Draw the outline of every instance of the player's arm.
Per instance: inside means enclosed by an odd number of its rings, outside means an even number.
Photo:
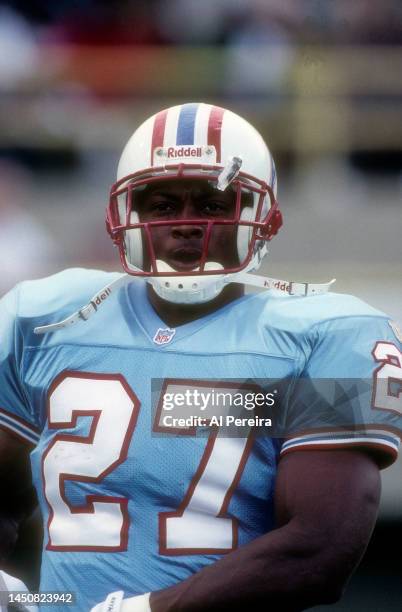
[[[29,459],[29,454],[32,448],[29,444],[21,440],[4,430],[0,428],[0,489],[1,493],[0,510],[0,559],[1,569],[19,574],[18,569],[9,558],[18,538],[19,527],[23,520],[31,515],[36,505],[36,497],[32,486]]]
[[[122,592],[111,593],[107,600],[93,608],[92,612],[118,611],[123,612],[174,612],[223,611],[237,609],[269,611],[297,612],[319,604],[333,603],[339,599],[349,578],[362,557],[371,535],[376,518],[380,494],[380,479],[377,464],[367,455],[357,450],[305,451],[287,453],[280,461],[275,495],[277,528],[233,552],[176,585],[153,593],[125,599]]]
[[[350,576],[361,559],[370,538],[376,518],[380,492],[379,470],[373,460],[367,455],[358,451],[337,450],[333,451],[298,451],[285,456],[280,461],[276,489],[277,528],[233,552],[177,585],[150,594],[151,612],[180,612],[204,610],[230,610],[234,607],[257,610],[303,610],[314,605],[334,602],[339,599]]]

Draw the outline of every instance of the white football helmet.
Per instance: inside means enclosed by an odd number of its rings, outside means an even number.
[[[178,304],[203,303],[216,297],[228,283],[239,283],[267,290],[277,290],[292,296],[309,296],[327,293],[335,281],[317,284],[284,280],[253,274],[267,253],[267,244],[282,226],[282,218],[276,199],[276,173],[273,159],[261,135],[244,119],[228,110],[203,103],[190,103],[169,108],[158,113],[147,120],[135,131],[123,151],[118,168],[118,181],[112,185],[106,219],[107,230],[119,249],[122,263],[126,273],[99,290],[88,303],[62,321],[35,327],[35,334],[51,333],[88,319],[105,303],[105,298],[117,291],[134,276],[145,278],[163,299]],[[229,217],[203,214],[202,218],[165,218],[161,220],[141,221],[137,206],[141,199],[141,192],[153,183],[179,180],[205,181],[218,191],[233,190]],[[203,243],[202,250],[198,250],[196,267],[187,271],[177,270],[155,255],[153,230],[167,225],[174,232],[177,227],[195,225]],[[234,228],[237,250],[236,260],[230,268],[213,260],[209,253],[209,245],[215,228],[225,225]],[[228,261],[235,258],[230,247]]]
[[[276,199],[276,173],[273,159],[262,137],[250,123],[229,110],[203,103],[189,103],[168,108],[147,119],[133,134],[124,149],[118,167],[117,182],[112,186],[106,220],[108,232],[119,248],[122,263],[126,272],[131,275],[145,277],[159,295],[169,301],[179,303],[205,302],[215,297],[240,271],[247,272],[258,268],[267,251],[266,244],[277,232],[283,222]],[[181,219],[141,222],[136,207],[137,194],[151,183],[180,179],[203,179],[219,190],[232,189],[236,194],[236,211],[231,219]],[[178,271],[155,257],[151,230],[161,224],[176,227],[190,224],[203,227],[204,242],[201,260],[197,268],[188,272]],[[237,245],[238,263],[226,269],[218,262],[212,261],[208,254],[208,244],[215,225],[234,225],[237,229]],[[241,197],[244,193],[253,194],[246,199]]]

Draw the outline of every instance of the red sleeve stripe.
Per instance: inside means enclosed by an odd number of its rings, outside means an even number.
[[[400,443],[400,438],[399,434],[384,430],[377,427],[375,429],[357,430],[328,430],[318,433],[301,434],[288,438],[284,443],[282,448],[285,449],[291,446],[296,446],[301,444],[316,443],[324,444],[331,443],[335,444],[344,442],[365,441],[373,443],[378,443],[388,445],[398,450]]]
[[[157,147],[163,147],[164,138],[168,109],[159,112],[155,117],[153,129],[151,148],[150,156],[151,158],[151,165],[155,164],[154,163],[154,152]]]
[[[0,430],[4,431],[8,434],[16,438],[20,441],[31,444],[31,445],[36,446],[38,442],[38,440],[34,440],[30,437],[21,434],[15,430],[13,429],[8,425],[7,426],[0,422]]]
[[[25,439],[32,443],[36,444],[39,440],[40,436],[39,432],[31,425],[21,419],[21,418],[11,414],[1,409],[0,410],[0,426],[3,428],[8,430],[16,435]]]
[[[339,443],[329,442],[326,445],[318,442],[314,443],[308,443],[290,447],[280,452],[280,457],[299,451],[316,450],[335,450],[339,449],[344,450],[350,449],[355,450],[362,450],[371,454],[375,454],[377,458],[379,468],[381,469],[392,465],[398,457],[398,451],[393,447],[382,444],[376,443],[366,440],[362,441],[353,441]]]
[[[316,450],[344,448],[361,449],[369,451],[377,451],[389,458],[382,462],[383,466],[389,465],[395,461],[398,455],[399,445],[399,438],[396,436],[390,436],[388,432],[385,436],[355,436],[352,432],[350,436],[345,435],[337,438],[335,433],[333,437],[323,438],[307,436],[304,438],[298,438],[290,439],[283,444],[280,454],[282,456],[288,453],[300,450]]]
[[[3,414],[5,418],[13,419],[12,420],[29,429],[35,434],[39,437],[40,433],[39,429],[24,419],[1,408],[0,409],[0,419]]]
[[[222,107],[212,106],[209,118],[208,129],[208,145],[214,146],[216,150],[216,162],[221,164],[221,131],[222,127],[223,115],[225,111]]]
[[[373,445],[395,451],[398,454],[398,444],[393,444],[384,440],[363,438],[335,439],[322,440],[318,439],[290,444],[282,448],[281,454],[285,453],[289,450],[304,447],[313,448],[319,446],[325,446],[332,447],[346,445]]]

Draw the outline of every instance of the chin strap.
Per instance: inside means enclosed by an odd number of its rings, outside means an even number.
[[[237,276],[230,281],[267,289],[275,289],[293,296],[310,296],[323,294],[329,292],[331,287],[336,282],[336,278],[326,283],[305,283],[293,281],[288,281],[266,277],[245,272],[239,272],[234,276]]]
[[[253,286],[270,290],[274,289],[288,294],[294,296],[309,296],[327,293],[335,282],[336,278],[326,283],[315,284],[311,283],[303,283],[278,279],[251,274],[250,272],[243,271],[233,274],[223,275],[222,280],[222,287],[232,282]],[[132,275],[124,274],[107,285],[94,295],[87,305],[86,305],[62,321],[52,324],[41,326],[34,327],[34,334],[43,334],[53,332],[70,326],[80,321],[86,321],[107,301],[109,297],[123,286],[133,280]],[[175,282],[179,285],[184,277],[164,277],[171,283]],[[194,279],[200,279],[202,276],[193,276]]]
[[[131,275],[124,274],[107,285],[94,295],[87,305],[86,305],[65,319],[57,323],[35,327],[33,332],[36,334],[42,334],[56,331],[60,329],[68,327],[80,321],[86,321],[93,314],[97,311],[99,307],[105,303],[109,297],[124,285],[133,280]]]

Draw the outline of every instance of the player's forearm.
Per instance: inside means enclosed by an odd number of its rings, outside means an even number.
[[[331,570],[335,567],[333,555],[326,555],[329,543],[323,535],[305,537],[296,526],[288,525],[255,540],[204,569],[182,582],[169,588],[151,594],[151,612],[184,612],[232,610],[234,606],[250,609],[294,611],[303,610],[314,605],[334,602],[340,597],[343,585],[349,574],[347,559],[345,565],[346,569],[343,575]]]

